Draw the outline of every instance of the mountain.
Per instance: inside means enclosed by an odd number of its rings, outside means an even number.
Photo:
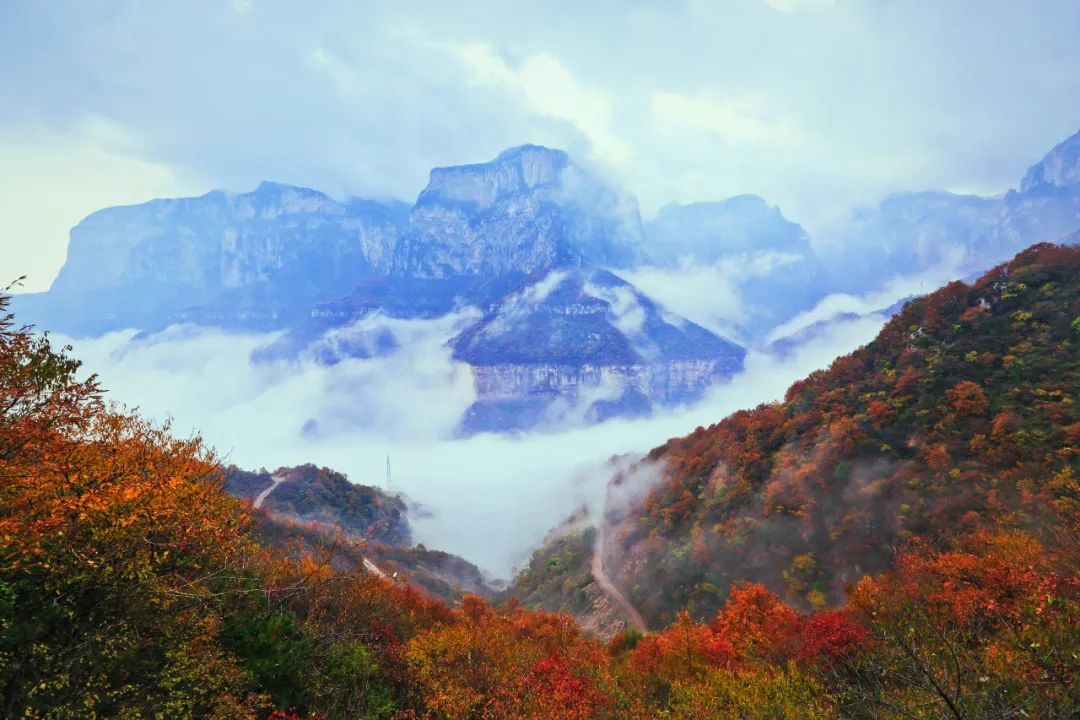
[[[670,268],[715,266],[738,292],[743,312],[734,323],[750,341],[759,341],[773,328],[816,305],[829,291],[828,277],[811,245],[809,236],[801,226],[786,219],[778,209],[757,195],[740,195],[722,201],[666,205],[645,226],[648,257],[653,264]],[[783,285],[784,293],[776,292],[777,285]]]
[[[673,203],[662,207],[656,217],[645,224],[648,258],[657,265],[677,266],[683,258],[696,262],[713,262],[746,253],[785,253],[813,261],[809,237],[801,226],[786,219],[777,207],[768,205],[764,199],[755,195],[740,195],[721,201],[684,204]]]
[[[348,326],[375,314],[400,319],[435,318],[466,308],[476,308],[483,318],[452,341],[456,359],[473,365],[478,401],[462,425],[466,431],[520,429],[554,416],[546,411],[555,399],[574,407],[584,392],[593,395],[580,410],[590,419],[646,412],[656,403],[682,402],[700,395],[706,385],[740,370],[743,350],[697,326],[665,312],[626,282],[599,270],[634,266],[642,261],[644,240],[636,200],[589,173],[560,150],[527,144],[501,152],[492,162],[432,169],[428,183],[410,210],[401,203],[353,199],[342,203],[314,190],[267,183],[239,196],[217,191],[199,197],[163,200],[95,212],[72,230],[68,258],[49,293],[16,298],[18,312],[43,328],[79,335],[130,327],[153,331],[178,321],[243,330],[286,330],[281,336],[253,356],[256,361],[290,358],[306,352],[325,363],[394,353],[401,343],[390,330],[354,331]],[[568,272],[577,280],[559,311],[551,301],[522,327],[502,328],[498,313],[529,297],[551,272]],[[564,342],[582,343],[555,359],[550,352]],[[594,315],[578,316],[574,307],[585,304]]]
[[[331,469],[309,464],[295,467],[282,467],[273,472],[251,472],[232,466],[226,469],[223,488],[230,495],[253,504],[254,528],[261,544],[294,552],[300,547],[313,551],[337,545],[335,564],[355,571],[380,573],[385,577],[411,583],[444,602],[458,602],[467,592],[491,597],[494,591],[483,574],[475,565],[455,555],[413,544],[405,499],[373,487],[351,483],[346,476]]]
[[[90,336],[118,328],[157,329],[177,321],[245,328],[280,328],[304,320],[315,303],[340,296],[355,287],[360,278],[388,272],[399,233],[405,222],[407,208],[403,203],[360,200],[338,202],[315,190],[263,182],[254,192],[234,194],[216,190],[200,197],[149,201],[140,205],[104,209],[88,216],[71,231],[68,256],[48,294],[17,297],[16,306],[34,320],[52,330]]]
[[[769,333],[836,290],[877,290],[889,279],[949,262],[957,276],[986,267],[1034,240],[1051,239],[1080,228],[1079,136],[1073,136],[1047,154],[1027,175],[1019,190],[996,199],[931,192],[896,195],[854,217],[833,254],[821,262],[805,231],[759,197],[745,194],[722,201],[667,206],[643,227],[635,200],[557,150],[530,144],[508,149],[489,162],[435,169],[414,204],[332,199],[317,191],[265,182],[251,193],[221,193],[97,211],[72,229],[68,259],[49,292],[15,299],[20,315],[46,329],[87,336],[129,326],[152,331],[179,321],[237,330],[286,331],[252,357],[257,361],[309,354],[321,362],[394,354],[404,342],[387,328],[356,328],[358,321],[383,316],[398,319],[437,318],[456,311],[480,317],[449,340],[455,359],[471,365],[478,399],[462,422],[463,431],[519,429],[646,413],[658,405],[689,401],[742,368],[742,348],[663,307],[665,296],[692,316],[702,305],[678,281],[693,270],[704,293],[714,281],[735,297],[735,317],[702,316],[699,322],[752,346],[768,349]],[[561,276],[559,292],[530,309],[520,307]],[[788,337],[784,349],[810,335]],[[524,313],[509,324],[501,314]]]
[[[891,567],[897,551],[914,538],[930,543],[948,534],[1010,521],[1040,533],[1053,526],[1051,511],[1075,502],[1080,453],[1080,283],[1080,248],[1045,244],[1032,247],[969,285],[956,281],[930,295],[910,301],[869,344],[792,386],[781,402],[738,413],[654,449],[632,469],[619,471],[613,483],[625,494],[637,483],[647,488],[626,503],[609,505],[605,530],[608,540],[604,565],[622,591],[651,624],[669,623],[680,608],[707,619],[723,605],[735,583],[746,580],[762,583],[797,607],[817,608],[844,601],[846,585]],[[568,581],[576,586],[589,580],[583,562],[538,576],[547,556],[579,538],[545,550],[530,565],[523,601],[551,599],[547,588]]]
[[[941,263],[953,269],[954,277],[982,271],[1030,245],[1041,242],[1054,242],[1080,228],[1080,131],[1060,143],[1027,171],[1018,190],[1010,190],[1003,196],[984,197],[939,191],[902,193],[890,196],[874,208],[862,209],[822,249],[825,264],[829,266],[836,288],[854,292],[877,289],[890,277],[920,273]]]
[[[530,274],[550,268],[589,265],[618,268],[637,263],[643,238],[635,199],[609,187],[572,162],[565,152],[534,145],[526,145],[504,151],[489,163],[432,169],[428,185],[420,194],[410,214],[408,227],[394,262],[394,274],[417,278],[490,277],[510,273]]]
[[[413,206],[386,276],[363,279],[345,296],[316,306],[311,314],[324,324],[341,324],[377,311],[398,318],[433,317],[470,305],[484,307],[519,289],[532,278],[555,268],[628,267],[640,262],[643,239],[636,201],[593,176],[574,163],[565,152],[534,145],[525,145],[504,151],[490,162],[432,169],[428,183]]]
[[[411,545],[411,531],[406,515],[406,504],[401,498],[390,495],[374,487],[350,483],[345,476],[330,469],[307,465],[280,469],[274,472],[248,472],[234,466],[227,469],[224,489],[233,496],[252,501],[268,513],[302,524],[318,524],[336,527],[352,535],[374,543],[390,545]]]
[[[741,368],[746,350],[694,324],[668,314],[623,279],[605,270],[557,270],[492,304],[482,318],[451,340],[455,358],[471,365],[478,397],[463,421],[465,431],[526,428],[538,425],[565,426],[574,417],[594,421],[617,415],[648,413],[653,406],[697,400],[710,385],[731,376]]]

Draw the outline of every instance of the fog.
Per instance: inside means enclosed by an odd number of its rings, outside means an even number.
[[[582,504],[595,504],[611,471],[605,465],[613,455],[645,452],[668,439],[718,421],[732,411],[781,398],[790,383],[873,338],[885,318],[875,315],[834,322],[784,361],[751,351],[744,371],[694,405],[666,410],[646,419],[610,421],[599,425],[517,435],[483,435],[455,438],[457,422],[474,397],[469,367],[452,360],[446,343],[464,319],[458,314],[435,320],[402,321],[375,316],[349,331],[392,331],[400,346],[389,355],[372,359],[346,359],[332,365],[320,364],[309,354],[294,360],[252,363],[252,352],[279,339],[276,334],[240,335],[190,326],[175,326],[154,335],[118,332],[92,339],[57,338],[72,345],[88,371],[98,373],[111,398],[157,420],[172,419],[175,433],[199,432],[226,461],[252,470],[313,462],[342,471],[354,482],[385,487],[385,457],[390,455],[393,471],[391,491],[401,492],[425,511],[412,513],[415,541],[464,556],[496,578],[509,578],[549,530]]]

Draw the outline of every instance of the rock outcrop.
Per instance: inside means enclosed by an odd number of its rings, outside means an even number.
[[[1080,130],[1052,149],[1036,164],[1028,170],[1020,185],[1020,192],[1027,193],[1049,189],[1049,188],[1064,189],[1080,186]]]
[[[615,415],[646,413],[655,406],[697,400],[709,386],[741,370],[746,350],[688,321],[666,313],[627,282],[606,270],[555,270],[489,307],[485,316],[451,341],[455,357],[472,365],[478,401],[465,418],[466,431],[532,427],[538,424],[565,424],[570,416],[591,422]]]
[[[52,329],[77,334],[94,334],[121,327],[152,329],[177,321],[250,328],[279,328],[302,321],[316,302],[336,298],[354,288],[362,277],[387,273],[408,210],[403,203],[360,200],[338,202],[315,190],[265,182],[252,192],[237,194],[215,191],[199,197],[157,200],[133,206],[109,208],[90,215],[71,230],[68,257],[48,294],[20,298],[23,304],[30,303],[31,315],[43,315]]]
[[[635,199],[603,183],[572,162],[566,153],[534,145],[526,145],[505,151],[491,162],[432,170],[428,186],[421,193],[409,216],[409,225],[394,263],[394,274],[428,279],[467,276],[491,277],[513,272],[529,274],[553,267],[588,265],[624,267],[639,261],[642,239],[641,224]]]

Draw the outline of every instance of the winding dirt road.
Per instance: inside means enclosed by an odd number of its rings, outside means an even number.
[[[604,592],[621,607],[628,621],[636,628],[642,632],[647,632],[646,622],[641,614],[613,583],[604,570],[603,561],[605,553],[607,522],[607,510],[605,497],[605,507],[598,525],[595,545],[591,563],[591,570],[593,577]]]
[[[275,475],[271,477],[271,484],[257,495],[253,502],[253,508],[261,508],[266,499],[280,484],[287,479],[283,476]],[[394,580],[389,576],[373,562],[366,557],[362,557],[362,564],[367,571],[383,579]]]
[[[254,499],[253,506],[255,508],[261,508],[266,499],[286,478],[282,476],[275,475],[271,477],[271,485],[265,489]]]

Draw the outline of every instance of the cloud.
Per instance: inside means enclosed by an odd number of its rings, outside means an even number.
[[[736,328],[752,319],[757,311],[751,300],[744,295],[741,286],[747,281],[772,275],[806,261],[802,257],[789,253],[767,252],[734,254],[714,263],[695,263],[685,257],[677,268],[657,267],[640,267],[620,274],[667,310],[682,316],[720,335],[738,340],[740,335]]]
[[[650,110],[655,121],[666,132],[684,132],[688,130],[713,134],[734,145],[753,145],[779,149],[790,148],[808,142],[808,136],[788,118],[774,110],[761,97],[749,96],[722,99],[707,93],[688,95],[676,92],[660,91],[653,94],[650,105]]]
[[[893,277],[879,290],[862,295],[854,295],[846,293],[834,293],[823,298],[814,307],[799,314],[782,324],[772,329],[767,338],[770,342],[793,334],[815,323],[831,320],[842,314],[852,314],[863,315],[880,312],[904,298],[926,294],[959,277],[961,262],[964,256],[963,247],[943,247],[942,252],[944,258],[941,262],[921,273],[905,276]]]
[[[837,0],[763,0],[769,7],[779,12],[788,14],[800,12],[817,12],[834,9],[837,4]]]
[[[652,342],[644,331],[644,327],[647,316],[645,308],[641,305],[635,292],[628,287],[611,285],[598,285],[590,282],[585,284],[584,290],[588,295],[602,299],[608,303],[608,319],[629,342],[636,352],[644,358],[650,359],[659,355],[659,350]]]
[[[539,53],[529,56],[517,67],[513,67],[488,44],[471,44],[456,48],[456,55],[468,70],[474,83],[501,87],[518,97],[530,111],[539,115],[570,123],[589,140],[595,157],[614,166],[624,166],[632,159],[633,153],[629,145],[617,135],[613,128],[612,100],[603,92],[585,85],[562,63],[550,53]]]
[[[1006,0],[981,2],[976,24],[962,4],[838,2],[830,12],[811,12],[813,1],[773,0],[786,14],[759,2],[633,3],[616,11],[608,3],[541,4],[478,2],[463,9],[447,3],[321,3],[314,7],[283,3],[236,5],[196,0],[192,3],[83,3],[74,8],[50,3],[6,3],[0,28],[6,62],[0,65],[0,158],[10,182],[47,188],[86,174],[84,153],[72,153],[69,168],[49,135],[67,134],[87,115],[109,118],[142,138],[130,159],[168,170],[191,192],[250,189],[266,178],[314,187],[334,195],[416,197],[432,167],[487,160],[506,147],[532,141],[565,148],[581,160],[591,152],[618,166],[619,180],[637,195],[646,214],[671,201],[709,200],[747,192],[760,194],[816,234],[814,224],[901,189],[972,187],[1004,191],[1047,149],[1076,130],[1080,101],[1080,49],[1075,39],[1080,7],[1069,0],[1053,0],[1039,14]],[[85,206],[58,196],[47,200],[55,216],[74,219],[50,230],[50,243],[60,243]],[[72,180],[101,197],[98,207],[136,200],[127,188]],[[7,223],[8,207],[0,216],[0,252],[24,243],[25,223]],[[133,171],[131,186],[159,191]],[[39,159],[50,175],[26,173]],[[52,275],[63,253],[58,248],[46,274]],[[814,142],[791,145],[791,136]]]
[[[407,321],[370,318],[362,330],[386,327],[401,340],[398,351],[382,358],[345,360],[329,367],[306,357],[298,360],[250,364],[252,352],[274,341],[277,335],[239,335],[181,325],[148,337],[125,331],[95,339],[69,340],[88,371],[99,373],[113,400],[139,406],[142,413],[160,420],[170,416],[177,434],[198,430],[229,461],[251,469],[314,462],[346,472],[353,482],[383,485],[386,453],[392,457],[394,488],[431,511],[431,517],[414,518],[416,541],[467,557],[496,576],[507,577],[522,564],[547,532],[582,504],[595,503],[611,473],[606,463],[611,456],[642,453],[666,440],[720,420],[734,410],[778,399],[790,383],[868,339],[880,324],[867,321],[830,328],[786,362],[751,352],[744,372],[712,390],[702,402],[639,420],[617,420],[594,426],[516,436],[480,435],[464,439],[450,438],[457,419],[474,397],[468,367],[452,361],[444,343],[457,319]]]

